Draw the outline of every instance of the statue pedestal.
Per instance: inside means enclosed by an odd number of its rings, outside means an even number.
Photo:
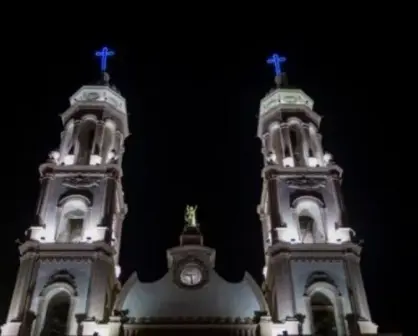
[[[98,323],[95,321],[83,321],[82,324],[82,336],[91,336],[95,335],[106,336],[112,336],[114,335],[109,333],[109,325],[107,324],[102,324]]]
[[[375,333],[377,336],[378,332],[378,325],[374,323],[371,321],[363,321],[361,320],[357,322],[360,330],[361,334],[366,334],[364,335],[370,334],[374,335]]]
[[[20,328],[22,324],[22,322],[7,322],[0,328],[1,332],[1,335],[14,336],[18,336]]]

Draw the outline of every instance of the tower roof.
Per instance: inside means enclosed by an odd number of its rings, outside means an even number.
[[[126,102],[124,97],[120,93],[114,85],[110,85],[110,76],[107,70],[107,62],[108,58],[114,56],[115,52],[107,47],[104,47],[100,50],[95,52],[95,56],[99,58],[100,62],[101,78],[97,84],[83,86],[70,97],[70,102],[71,106],[82,103],[106,102],[118,111],[126,115]]]
[[[106,59],[110,56],[114,56],[114,52],[105,47],[100,51],[96,52],[95,56],[100,57],[101,65],[100,64],[101,73],[101,77],[99,81],[92,85],[85,85],[80,88],[69,98],[70,102],[70,106],[61,116],[63,123],[65,123],[78,111],[84,109],[91,110],[95,110],[99,109],[105,111],[107,115],[119,121],[121,125],[120,129],[121,129],[125,136],[129,135],[126,100],[117,89],[115,86],[110,84],[110,77],[106,70],[107,64]]]
[[[257,133],[260,138],[263,134],[266,122],[272,119],[276,119],[280,120],[284,117],[282,112],[289,112],[304,115],[318,127],[322,117],[313,111],[314,102],[312,98],[307,95],[303,90],[296,88],[283,87],[283,83],[285,79],[285,74],[281,68],[281,63],[285,62],[287,59],[276,54],[267,59],[267,63],[274,65],[274,68],[276,88],[272,90],[264,97],[260,100],[259,117],[259,125]]]
[[[73,94],[70,98],[70,105],[72,106],[81,103],[86,103],[105,102],[109,104],[121,113],[126,114],[127,112],[126,105],[126,101],[124,97],[114,88],[105,83],[101,84],[83,86]]]
[[[313,99],[308,96],[305,92],[300,89],[280,88],[274,90],[268,94],[261,100],[260,107],[260,117],[276,107],[283,105],[298,105],[306,107],[312,110],[314,103]]]

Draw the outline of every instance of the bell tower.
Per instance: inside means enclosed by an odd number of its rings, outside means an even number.
[[[69,108],[61,115],[63,126],[59,148],[50,153],[48,161],[40,166],[40,191],[35,224],[27,229],[25,241],[20,245],[20,265],[6,323],[2,327],[2,335],[90,335],[101,330],[101,324],[108,320],[119,285],[118,278],[120,271],[118,263],[123,219],[127,212],[121,183],[124,140],[129,135],[127,113],[125,100],[114,86],[110,85],[109,76],[106,72],[106,59],[114,53],[108,49],[104,48],[95,54],[101,58],[102,79],[98,84],[83,86],[71,96]]]
[[[360,257],[361,247],[352,240],[353,232],[346,220],[345,211],[341,189],[342,177],[342,169],[332,160],[332,156],[323,149],[319,129],[321,118],[313,109],[314,101],[301,89],[284,87],[281,65],[286,59],[275,54],[267,61],[274,66],[277,86],[261,100],[259,113],[258,136],[262,142],[262,151],[264,159],[262,196],[258,211],[261,219],[265,257],[265,295],[270,306],[272,335],[341,335],[353,334],[354,330],[366,334],[377,334],[377,326],[372,322],[360,269]]]

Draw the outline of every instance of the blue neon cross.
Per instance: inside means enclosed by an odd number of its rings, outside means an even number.
[[[275,75],[278,76],[282,75],[281,64],[282,63],[286,62],[286,58],[278,55],[277,52],[267,59],[267,63],[269,64],[273,64],[274,66]]]
[[[115,52],[111,50],[106,47],[103,47],[100,51],[96,51],[95,56],[100,58],[100,67],[102,72],[105,72],[107,68],[107,58],[115,55]]]

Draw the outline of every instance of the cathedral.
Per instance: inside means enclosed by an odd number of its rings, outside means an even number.
[[[194,206],[186,206],[184,231],[179,232],[179,244],[167,250],[167,273],[156,282],[141,282],[135,273],[122,285],[118,279],[120,274],[119,255],[122,242],[122,224],[127,213],[121,179],[124,141],[130,132],[125,97],[110,83],[108,74],[103,71],[103,80],[96,85],[84,85],[70,97],[70,105],[62,115],[63,129],[59,146],[40,167],[40,191],[35,224],[26,230],[25,239],[19,247],[20,264],[6,320],[1,329],[1,336],[123,336],[180,334],[187,335],[273,336],[298,335],[378,335],[378,326],[372,321],[360,269],[361,247],[353,240],[354,234],[347,221],[341,192],[342,170],[323,149],[319,129],[321,118],[314,110],[314,102],[303,90],[281,86],[280,58],[271,59],[276,68],[276,87],[260,100],[257,134],[260,140],[264,163],[261,173],[263,181],[258,211],[265,255],[264,282],[261,288],[247,272],[237,284],[228,282],[215,272],[216,250],[205,245]]]

